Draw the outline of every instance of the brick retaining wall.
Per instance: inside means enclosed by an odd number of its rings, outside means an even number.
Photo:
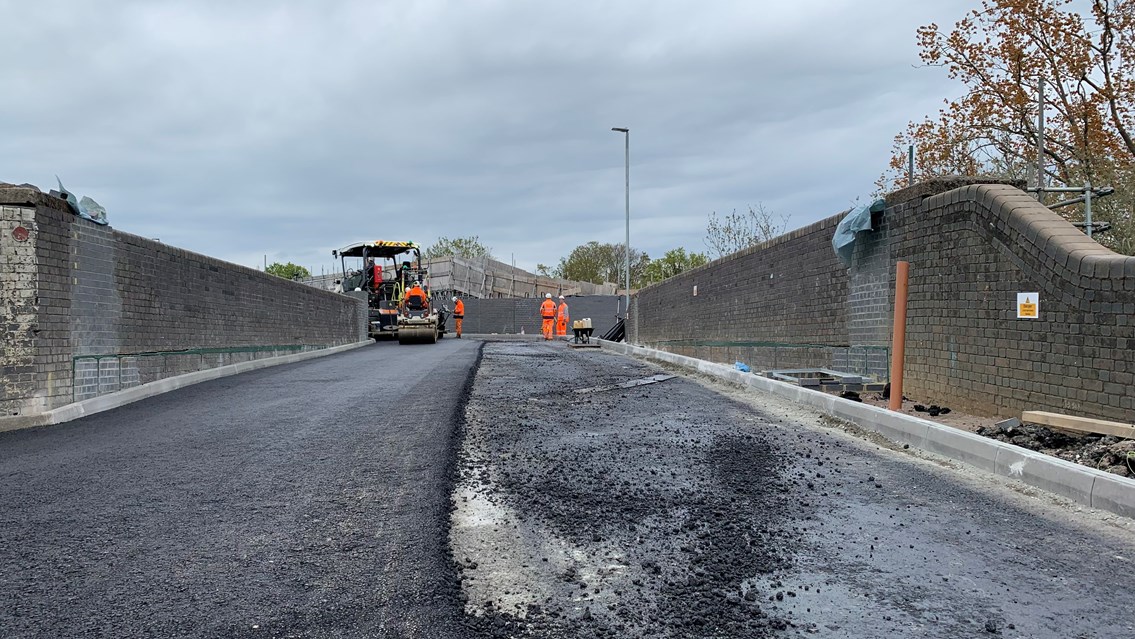
[[[910,199],[887,210],[892,259],[911,261],[906,388],[914,395],[984,415],[1018,415],[1023,410],[1049,410],[1135,423],[1135,257],[1120,256],[1106,249],[1022,191],[1006,185],[970,185],[925,198]],[[1040,319],[1016,319],[1017,292],[1040,292]]]
[[[848,275],[829,243],[839,218],[835,216],[718,260],[642,290],[633,297],[629,340],[635,343],[720,362],[743,361],[756,368],[831,367],[833,350],[849,346],[847,320]],[[800,348],[781,346],[796,343]]]
[[[539,309],[542,299],[536,298],[464,298],[466,317],[462,330],[469,334],[517,334],[523,330],[527,334],[539,334],[541,329],[539,314]],[[595,336],[602,335],[614,325],[617,306],[620,298],[612,295],[566,296],[570,317],[574,320],[591,317]],[[451,331],[454,323],[450,319],[447,325]],[[452,302],[445,300],[445,305],[452,308]]]
[[[758,369],[823,366],[887,376],[892,317],[894,265],[899,259],[911,262],[905,387],[909,396],[982,415],[1013,416],[1024,410],[1049,410],[1135,423],[1135,257],[1116,256],[1015,186],[950,177],[921,184],[887,196],[888,208],[875,219],[875,229],[858,234],[851,268],[840,263],[830,244],[839,215],[639,291],[632,301],[630,340],[635,343],[725,363],[741,360]],[[1040,292],[1041,317],[1037,320],[1016,319],[1017,292]]]
[[[366,309],[358,300],[317,289],[102,226],[73,215],[57,200],[32,189],[0,189],[0,261],[0,321],[8,345],[0,359],[0,416],[34,415],[75,401],[178,374],[297,351],[351,343],[366,339]],[[11,231],[20,224],[32,231],[27,242],[15,242]]]

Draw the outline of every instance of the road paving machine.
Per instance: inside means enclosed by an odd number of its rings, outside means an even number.
[[[434,343],[444,335],[447,312],[444,306],[436,307],[429,298],[428,271],[422,264],[420,248],[413,242],[374,241],[354,244],[332,252],[341,261],[344,277],[341,283],[344,291],[366,291],[368,300],[369,335],[377,341],[384,338],[397,338],[400,344],[421,343]],[[405,292],[416,282],[420,282],[427,296],[425,305],[407,303]]]

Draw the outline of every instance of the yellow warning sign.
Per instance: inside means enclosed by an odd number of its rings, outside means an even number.
[[[1017,293],[1017,319],[1039,319],[1039,293]]]

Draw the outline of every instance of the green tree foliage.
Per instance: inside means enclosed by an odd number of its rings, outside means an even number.
[[[426,249],[424,256],[428,259],[453,256],[468,259],[484,257],[492,257],[491,249],[480,242],[479,236],[468,236],[470,237],[455,238],[451,239],[446,237],[439,238],[437,242]]]
[[[267,273],[291,280],[300,280],[309,278],[311,276],[309,270],[304,267],[296,265],[290,262],[283,264],[276,262],[269,265],[265,269]]]
[[[763,204],[758,204],[756,208],[750,206],[747,212],[734,212],[719,219],[715,211],[711,213],[707,224],[705,244],[717,258],[764,242],[783,234],[787,228],[788,216],[779,215],[765,208]]]
[[[552,274],[556,277],[599,284],[608,282],[621,284],[625,281],[624,274],[625,258],[623,244],[603,244],[593,241],[577,247],[566,258],[562,258]],[[650,258],[645,252],[636,250],[632,247],[630,256],[632,285],[640,281]]]
[[[707,255],[695,252],[687,253],[684,248],[679,247],[666,252],[663,257],[649,261],[644,270],[642,279],[639,286],[661,281],[702,265],[708,263],[709,259]]]

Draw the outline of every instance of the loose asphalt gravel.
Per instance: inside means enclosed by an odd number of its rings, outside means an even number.
[[[570,351],[560,342],[489,342],[466,409],[451,541],[469,626],[486,635],[504,637],[1091,637],[1135,637],[1135,592],[1130,587],[1135,540],[1130,521],[1085,511],[1034,491],[1008,488],[1001,480],[850,436],[835,422],[785,402],[716,383],[682,377],[626,389],[618,384],[667,372],[652,364],[596,351]]]
[[[789,403],[687,374],[642,386],[619,385],[674,371],[602,351],[572,351],[562,342],[500,340],[480,341],[446,339],[436,345],[402,346],[390,343],[197,385],[71,423],[0,435],[0,637],[951,637],[1133,637],[1135,525],[980,473],[846,433],[840,424]]]

